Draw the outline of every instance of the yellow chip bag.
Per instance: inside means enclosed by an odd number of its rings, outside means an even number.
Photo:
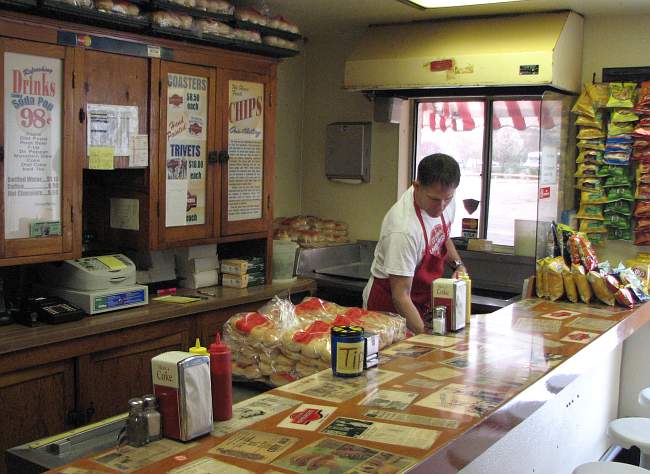
[[[588,280],[594,293],[599,300],[607,305],[614,306],[615,302],[615,294],[610,291],[603,276],[599,273],[595,271],[590,271],[587,275]]]
[[[604,138],[606,135],[604,131],[598,128],[592,127],[581,127],[577,135],[577,139],[595,139]]]
[[[571,273],[572,275],[581,300],[586,304],[590,303],[592,295],[591,287],[587,279],[584,268],[581,264],[575,264],[575,263],[571,265]]]
[[[574,277],[572,273],[569,268],[565,265],[562,272],[562,277],[563,279],[565,292],[567,297],[571,302],[576,303],[578,302],[578,294],[576,285]]]
[[[544,278],[544,271],[545,259],[538,259],[536,262],[536,272],[535,285],[536,293],[537,297],[541,298],[545,297]]]
[[[581,218],[578,232],[589,233],[603,233],[608,231],[604,224],[602,220],[591,219],[587,219]]]
[[[584,88],[581,94],[571,110],[571,112],[578,114],[587,116],[595,119],[596,112],[591,98]]]
[[[555,301],[561,298],[564,294],[564,285],[562,273],[566,266],[562,257],[557,257],[552,259],[551,259],[545,267],[547,286],[547,296],[550,300]]]
[[[601,108],[606,107],[609,99],[609,90],[608,83],[585,83],[585,88],[587,93],[591,99],[594,108],[597,109]]]

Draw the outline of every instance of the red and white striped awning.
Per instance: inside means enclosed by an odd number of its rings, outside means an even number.
[[[468,131],[484,126],[484,102],[476,101],[446,101],[442,102],[420,102],[420,122],[422,127],[429,126],[432,131],[439,130],[443,132],[449,129],[456,131]],[[511,127],[521,131],[531,127],[540,128],[540,120],[541,100],[504,100],[493,102],[493,110],[492,125],[494,130],[504,127]],[[552,115],[546,112],[543,117],[541,126],[546,129],[551,128],[555,125]]]

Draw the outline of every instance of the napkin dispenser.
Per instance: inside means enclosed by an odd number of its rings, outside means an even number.
[[[154,391],[159,400],[159,409],[162,416],[163,436],[183,441],[187,441],[208,433],[212,430],[212,404],[209,356],[192,354],[180,351],[169,351],[156,356],[151,360]]]
[[[432,282],[432,308],[443,305],[446,309],[446,331],[457,331],[464,328],[466,319],[467,289],[466,281],[456,279],[438,278]]]

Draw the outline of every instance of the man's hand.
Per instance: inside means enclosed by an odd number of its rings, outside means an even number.
[[[419,334],[424,332],[424,323],[418,311],[412,301],[410,296],[412,281],[412,277],[389,275],[392,299],[395,308],[401,316],[405,318],[408,329],[414,333]]]
[[[467,271],[466,267],[463,265],[459,265],[455,270],[450,278],[457,279],[462,275],[465,274],[468,274]]]

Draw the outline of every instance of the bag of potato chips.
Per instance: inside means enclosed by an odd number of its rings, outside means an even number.
[[[564,294],[564,288],[563,271],[566,266],[562,257],[555,257],[548,262],[545,268],[547,287],[547,296],[551,301],[555,301],[561,298]]]
[[[569,268],[565,264],[562,272],[562,276],[564,284],[564,288],[567,298],[570,302],[577,303],[578,301],[578,294],[576,285],[574,277]]]
[[[587,274],[587,278],[595,295],[600,301],[610,306],[614,306],[615,302],[615,294],[610,291],[603,275],[596,271],[591,271]]]
[[[575,263],[571,265],[571,272],[573,276],[580,298],[585,304],[589,304],[591,300],[592,296],[592,292],[591,287],[586,277],[586,274],[584,268],[581,264],[575,264]]]

